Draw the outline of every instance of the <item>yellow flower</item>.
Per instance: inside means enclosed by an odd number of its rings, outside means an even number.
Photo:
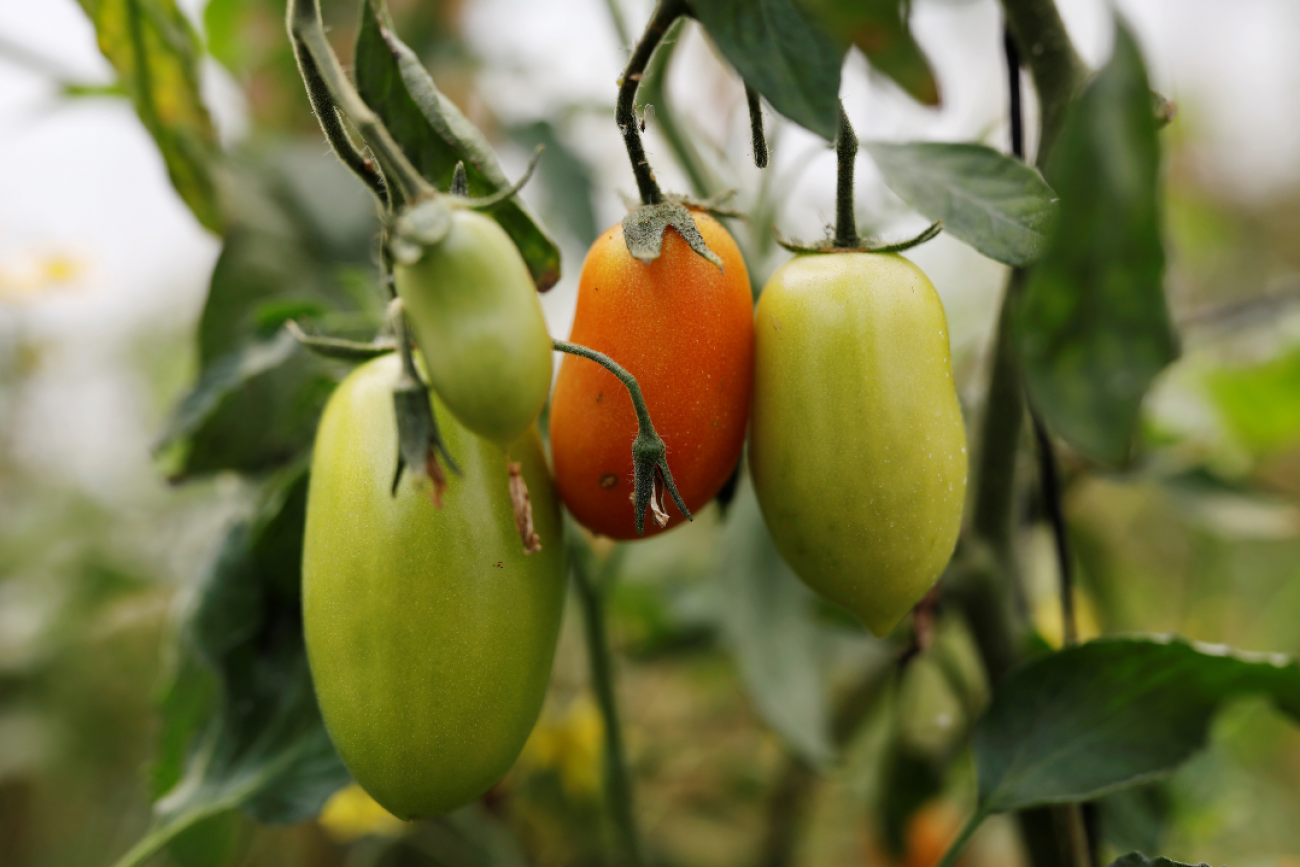
[[[405,832],[408,825],[388,812],[376,802],[358,785],[354,783],[336,792],[327,802],[318,817],[318,822],[330,838],[339,843],[349,843],[367,835],[399,836]]]
[[[558,774],[566,795],[573,799],[589,798],[599,793],[601,785],[603,738],[603,722],[597,707],[590,697],[584,695],[571,703],[562,714],[548,709],[533,731],[522,753],[520,763],[523,767],[540,771],[552,771]]]

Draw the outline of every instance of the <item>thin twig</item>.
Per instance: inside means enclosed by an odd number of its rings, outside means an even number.
[[[858,141],[840,100],[839,105],[839,124],[836,140],[837,168],[837,185],[835,247],[843,249],[852,249],[858,247],[860,242],[856,226],[854,194],[854,165],[858,147]]]

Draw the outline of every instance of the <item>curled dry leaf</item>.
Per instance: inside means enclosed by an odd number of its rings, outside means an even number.
[[[522,465],[507,458],[510,497],[516,525],[525,553],[531,554],[541,550],[540,536],[535,532],[531,502],[526,482],[522,473]]]

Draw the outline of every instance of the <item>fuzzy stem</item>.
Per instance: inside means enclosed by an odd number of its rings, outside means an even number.
[[[572,572],[583,614],[584,633],[587,643],[591,681],[604,722],[605,750],[605,786],[610,809],[626,864],[630,867],[642,867],[645,863],[634,812],[631,776],[628,769],[618,712],[614,683],[613,658],[608,639],[605,615],[605,590],[619,555],[611,554],[599,576],[593,576],[591,569],[591,552],[575,543],[571,558]]]
[[[363,101],[349,80],[326,37],[317,0],[289,0],[287,7],[287,23],[292,39],[313,62],[317,72],[334,105],[346,115],[376,155],[386,174],[390,175],[407,200],[436,195],[436,190],[420,175],[380,120]]]
[[[635,106],[636,94],[648,62],[668,29],[676,19],[688,11],[684,0],[660,0],[658,5],[622,74],[616,107],[616,122],[624,138],[628,154],[637,183],[642,203],[646,205],[660,204],[663,200],[663,195],[656,182],[649,166],[638,128]]]
[[[839,126],[836,138],[837,170],[836,224],[835,247],[845,249],[853,249],[860,246],[854,211],[854,164],[858,148],[858,140],[850,123],[841,101],[839,105]]]
[[[750,120],[752,148],[756,167],[762,169],[767,167],[769,160],[769,153],[764,130],[762,110],[759,94],[750,85],[746,83],[745,92]]]

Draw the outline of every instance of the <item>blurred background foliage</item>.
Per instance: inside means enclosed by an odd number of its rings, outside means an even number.
[[[341,369],[312,359],[275,335],[286,318],[307,318],[323,330],[369,336],[379,318],[373,219],[365,192],[335,164],[306,105],[277,0],[212,0],[181,5],[209,57],[200,69],[218,121],[206,147],[226,147],[224,216],[194,209],[226,239],[219,256],[208,245],[149,290],[198,300],[211,271],[209,306],[151,299],[109,347],[56,324],[59,311],[80,304],[97,264],[51,244],[0,247],[0,861],[7,867],[75,867],[111,863],[151,826],[151,800],[179,776],[187,710],[210,700],[211,682],[175,640],[180,614],[202,604],[202,580],[232,521],[259,521],[256,487],[227,472],[261,473],[308,447],[320,405]],[[965,626],[940,606],[935,644],[903,670],[893,665],[893,646],[874,640],[794,582],[765,543],[752,495],[743,484],[725,519],[715,506],[679,532],[634,546],[621,564],[609,609],[640,820],[651,849],[664,865],[933,865],[972,804],[973,769],[962,744],[988,693]],[[1300,654],[1300,181],[1284,176],[1249,196],[1209,168],[1210,122],[1178,92],[1180,118],[1164,132],[1166,284],[1184,352],[1146,401],[1139,464],[1118,475],[1066,458],[1066,509],[1081,575],[1077,598],[1084,635],[1169,631],[1235,647]],[[159,856],[178,865],[583,865],[604,863],[600,718],[590,693],[579,618],[569,611],[545,713],[514,771],[480,803],[439,821],[403,826],[351,786],[330,797],[318,820],[265,826],[231,810],[197,823]],[[512,177],[537,143],[548,147],[527,198],[562,243],[566,279],[545,300],[554,333],[566,333],[582,250],[620,211],[613,189],[631,189],[612,121],[614,78],[624,55],[604,4],[582,3],[583,37],[604,39],[612,64],[561,103],[523,88],[529,58],[484,49],[483,30],[509,29],[507,1],[476,14],[474,0],[391,0],[396,25],[443,90],[496,145]],[[1210,748],[1167,781],[1094,804],[1108,852],[1137,848],[1239,867],[1300,866],[1300,734],[1262,701],[1241,701],[1216,722]],[[777,166],[760,177],[750,170],[740,88],[694,32],[680,34],[681,74],[646,84],[659,108],[651,129],[651,155],[671,188],[705,193],[733,187],[749,221],[733,223],[757,286],[784,259],[768,228],[814,236],[830,212],[829,162],[816,140],[770,116]],[[976,406],[1002,269],[945,240],[917,253],[947,301],[963,398]],[[948,111],[973,130],[909,120],[886,107],[907,97],[850,60],[845,101],[864,139],[912,127],[1004,145],[1004,121],[965,115],[945,43],[931,50]],[[1032,493],[1019,520],[1025,577],[1022,603],[1046,643],[1060,644],[1052,541]],[[71,73],[0,29],[0,64],[50,84],[41,112],[124,96],[111,76]],[[897,236],[919,223],[868,169],[858,196],[863,227]],[[980,832],[963,865],[1008,865],[1020,858],[1010,822],[997,820]],[[350,58],[358,4],[333,0],[322,5],[336,51]],[[980,14],[997,25],[992,3],[918,2],[917,19]],[[92,363],[111,366],[127,385],[100,391],[70,388]],[[562,67],[566,34],[544,29],[521,37]],[[39,111],[6,120],[10,133],[44,122]],[[997,63],[996,29],[987,45],[956,39]],[[629,22],[645,20],[647,3],[618,3]],[[538,23],[520,2],[515,29]],[[198,369],[205,387],[180,401]]]

